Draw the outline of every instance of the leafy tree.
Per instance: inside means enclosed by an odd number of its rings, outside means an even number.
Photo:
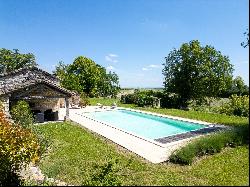
[[[245,90],[246,89],[246,85],[245,85],[243,80],[242,77],[238,76],[233,80],[233,87],[238,89],[237,90],[236,93],[237,91],[239,95],[243,95],[242,94]]]
[[[241,95],[239,96],[244,95],[249,95],[249,89],[247,85],[245,85],[244,81],[241,76],[237,76],[232,82],[232,83],[228,89],[220,95],[223,97],[229,97],[234,94]]]
[[[108,83],[110,86],[110,92],[107,93],[108,96],[110,93],[111,97],[115,97],[116,97],[116,96],[120,90],[119,82],[119,78],[117,74],[114,72],[108,71],[110,72],[106,75],[108,78]]]
[[[98,88],[98,92],[100,95],[101,96],[105,97],[107,96],[116,97],[120,89],[119,83],[119,79],[118,75],[114,72],[108,71],[110,72],[106,74],[106,69],[105,72],[103,74],[101,81],[99,83]]]
[[[244,34],[246,37],[246,41],[241,43],[241,46],[245,48],[248,46],[249,46],[249,33],[248,28],[246,32],[244,32]]]
[[[30,67],[37,66],[36,62],[35,61],[35,57],[32,53],[24,54],[19,53],[19,50],[17,49],[13,49],[13,51],[4,48],[0,48],[0,73],[10,72],[17,69],[25,67]]]
[[[218,96],[222,91],[226,90],[231,83],[232,79],[233,66],[231,65],[228,57],[222,55],[220,51],[215,50],[215,48],[211,46],[207,45],[203,48],[198,40],[193,40],[188,43],[185,43],[181,45],[180,49],[175,49],[169,53],[168,57],[165,57],[166,61],[164,65],[163,74],[165,77],[164,85],[165,87],[165,91],[175,93],[179,95],[181,99],[181,105],[185,107],[187,106],[187,101],[194,99],[202,101],[205,96],[214,97]]]
[[[119,80],[118,76],[114,73],[109,72],[107,75],[105,68],[97,64],[92,60],[82,56],[80,56],[75,59],[73,63],[68,65],[63,64],[63,62],[59,62],[59,64],[56,68],[55,74],[58,76],[63,87],[80,93],[84,92],[91,97],[97,96],[101,96],[105,97],[110,95],[115,96],[120,88],[118,84],[119,84]]]

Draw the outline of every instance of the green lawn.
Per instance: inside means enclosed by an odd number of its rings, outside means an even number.
[[[41,160],[40,167],[47,176],[64,181],[70,184],[77,185],[85,185],[90,179],[100,168],[94,167],[97,165],[101,166],[113,159],[117,159],[116,170],[113,174],[118,178],[122,185],[249,185],[249,148],[246,146],[234,148],[225,148],[222,152],[212,156],[204,157],[198,160],[191,166],[182,166],[169,163],[152,164],[106,139],[87,130],[73,123],[50,123],[52,124],[41,125],[37,127],[51,143],[49,151]]]
[[[90,104],[91,105],[97,105],[95,104],[100,103],[106,106],[111,106],[114,102],[118,105],[116,106],[123,107],[132,107],[132,108],[136,106],[133,104],[122,104],[119,99],[109,98],[89,98]]]
[[[210,156],[204,156],[198,159],[190,166],[183,166],[167,162],[159,164],[153,164],[115,144],[112,142],[74,123],[49,123],[51,124],[41,125],[36,127],[41,131],[50,142],[50,148],[47,154],[44,155],[39,165],[43,173],[50,177],[64,181],[69,184],[78,185],[84,185],[89,184],[94,175],[97,179],[104,178],[104,182],[98,184],[106,185],[105,181],[115,179],[123,185],[166,185],[249,185],[249,146],[244,146],[233,148],[226,148],[220,153]],[[174,109],[163,109],[141,108],[134,105],[125,105],[120,103],[118,99],[114,99],[90,98],[91,105],[98,103],[110,106],[114,102],[123,107],[128,107],[170,115],[178,116],[210,122],[236,126],[243,125],[249,125],[248,118],[244,118],[232,116],[192,111],[185,111]],[[107,168],[108,162],[114,160],[118,161],[114,166],[114,171],[109,173]],[[103,177],[103,172],[107,178]],[[100,168],[103,171],[100,174]]]

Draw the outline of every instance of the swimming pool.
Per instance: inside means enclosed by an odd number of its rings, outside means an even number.
[[[207,127],[206,125],[190,122],[177,120],[143,113],[132,111],[121,109],[117,110],[108,111],[94,112],[90,112],[83,114],[92,119],[111,125],[115,127],[139,136],[144,137],[148,139],[157,139],[161,138],[175,135],[197,130]]]

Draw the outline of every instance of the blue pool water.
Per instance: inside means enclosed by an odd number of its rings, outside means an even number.
[[[126,131],[131,132],[140,136],[151,139],[155,139],[165,137],[172,135],[183,133],[193,130],[197,130],[205,127],[205,125],[194,123],[185,122],[171,119],[163,117],[160,117],[148,114],[131,111],[125,110],[116,110],[112,111],[92,112],[84,114],[93,119],[100,121],[105,122],[113,126]]]

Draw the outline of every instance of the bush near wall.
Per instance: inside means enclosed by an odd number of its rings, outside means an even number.
[[[136,90],[135,93],[131,94],[122,95],[121,98],[121,102],[125,104],[136,104],[136,105],[141,107],[148,106],[152,106],[153,104],[154,98],[158,98],[161,99],[160,102],[162,108],[179,108],[181,105],[181,101],[177,94],[170,93],[166,93],[159,91],[148,90],[142,91]]]
[[[235,94],[231,96],[230,95],[229,101],[230,102],[226,103],[220,107],[218,108],[218,112],[221,113],[223,113],[229,115],[234,115],[238,116],[249,117],[249,96],[247,95],[242,96],[238,96]]]
[[[238,127],[231,130],[224,131],[197,139],[191,142],[184,147],[174,152],[169,158],[170,162],[186,165],[191,165],[194,160],[195,157],[199,157],[205,155],[209,155],[214,154],[219,152],[225,147],[233,147],[242,145],[249,144],[249,127],[250,126],[246,125],[244,126]]]
[[[82,92],[80,95],[80,99],[79,104],[80,107],[85,107],[90,104],[90,102],[86,93]]]
[[[11,116],[15,123],[20,125],[25,128],[30,128],[31,126],[34,122],[33,114],[32,113],[28,103],[26,101],[20,100],[13,106],[10,112]]]
[[[35,163],[39,160],[40,152],[40,148],[39,143],[37,137],[30,131],[32,130],[22,128],[21,125],[13,124],[7,120],[1,107],[0,108],[0,165],[0,186],[20,185],[22,182],[18,174],[18,170],[19,170],[21,166],[25,165],[31,162]]]

